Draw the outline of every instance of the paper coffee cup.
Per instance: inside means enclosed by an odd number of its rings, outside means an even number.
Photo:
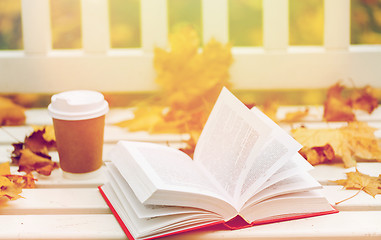
[[[52,96],[50,105],[48,107],[48,112],[53,119],[53,123],[56,137],[57,148],[59,156],[60,166],[64,173],[64,177],[75,178],[79,178],[89,176],[93,176],[96,171],[101,167],[103,162],[102,157],[105,120],[105,115],[109,109],[108,104],[101,93],[93,91],[83,90],[74,90],[60,93]]]

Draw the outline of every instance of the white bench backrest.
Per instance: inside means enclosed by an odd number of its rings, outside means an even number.
[[[107,92],[149,91],[157,89],[152,61],[154,46],[167,47],[168,33],[167,0],[141,0],[141,49],[110,49],[108,0],[81,0],[83,50],[52,50],[49,0],[22,0],[22,22],[24,51],[0,51],[0,92],[26,92],[49,93],[72,89],[92,89]],[[324,46],[310,47],[289,47],[288,0],[263,0],[263,47],[233,47],[234,64],[231,68],[231,79],[235,89],[288,89],[325,88],[340,80],[353,80],[358,87],[369,84],[375,87],[381,87],[381,45],[350,45],[350,0],[324,0],[325,19],[324,32]],[[202,0],[203,43],[207,42],[213,37],[222,42],[228,42],[228,0]]]

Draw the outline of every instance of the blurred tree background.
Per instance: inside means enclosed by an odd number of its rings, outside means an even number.
[[[289,0],[289,45],[323,45],[324,21],[324,0]],[[262,36],[262,0],[228,0],[229,20],[229,37],[234,46],[263,46]],[[81,7],[80,0],[50,0],[51,14],[52,44],[53,49],[78,49],[82,48],[81,37]],[[141,38],[140,23],[140,0],[109,0],[111,48],[136,48],[140,47]],[[351,0],[351,44],[381,44],[381,0]],[[0,49],[5,50],[23,49],[21,17],[21,0],[0,0]],[[202,38],[202,17],[201,0],[168,0],[168,21],[169,33],[185,25],[192,25]]]

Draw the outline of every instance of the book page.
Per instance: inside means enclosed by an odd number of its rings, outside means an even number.
[[[229,203],[230,199],[218,190],[203,169],[200,169],[194,161],[186,154],[176,149],[157,144],[137,142],[121,141],[118,147],[124,151],[111,159],[142,204],[167,205],[200,208],[215,212],[221,215],[225,219],[229,219],[237,214],[236,209]]]
[[[280,181],[298,174],[301,172],[307,172],[313,169],[313,166],[303,157],[298,153],[297,153],[285,164],[273,175],[263,184],[258,188],[254,194]]]
[[[109,183],[105,183],[101,188],[115,212],[120,218],[119,223],[124,226],[123,230],[128,232],[132,235],[134,239],[139,239],[163,235],[198,227],[208,224],[222,221],[221,217],[216,214],[207,211],[191,213],[187,213],[154,217],[140,218],[136,213],[136,204],[126,201],[121,202],[114,190]]]
[[[105,173],[108,180],[116,194],[119,199],[123,205],[129,204],[134,206],[134,210],[136,214],[139,218],[151,218],[160,216],[175,215],[187,213],[201,213],[205,211],[199,209],[193,208],[171,206],[161,205],[145,205],[140,202],[135,195],[133,191],[129,185],[112,162],[107,162],[106,165],[107,170]]]
[[[234,194],[237,188],[238,180],[244,169],[252,167],[248,163],[250,162],[249,157],[255,153],[259,154],[268,137],[271,133],[271,128],[253,113],[224,87],[205,125],[197,144],[194,156],[194,160],[208,171],[214,178],[220,188],[234,198]]]
[[[320,213],[324,212],[333,211],[334,209],[329,203],[322,193],[320,189],[303,192],[293,193],[277,196],[269,199],[269,200],[261,202],[249,208],[245,208],[241,215],[246,219],[251,222],[273,219],[282,218],[285,216],[289,216],[291,218],[294,216],[300,216],[307,215],[313,213]]]
[[[305,172],[300,172],[295,175],[277,182],[260,191],[248,200],[242,208],[249,208],[253,205],[260,202],[273,197],[284,194],[299,192],[307,191],[315,189],[321,189],[322,187],[319,182],[316,181],[312,176]]]
[[[240,203],[247,201],[252,195],[256,193],[261,186],[283,166],[296,154],[299,148],[299,145],[294,143],[289,135],[282,132],[278,132],[271,137],[259,155],[252,157],[252,164],[247,174],[242,186],[239,199]]]

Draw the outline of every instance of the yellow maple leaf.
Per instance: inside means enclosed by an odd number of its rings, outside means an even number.
[[[22,197],[19,195],[22,191],[22,189],[18,187],[13,183],[6,177],[2,176],[0,176],[0,198],[5,197],[11,200],[15,200]]]
[[[213,39],[206,44],[200,52],[199,49],[199,41],[196,31],[190,27],[185,27],[170,36],[170,49],[166,50],[159,48],[155,48],[154,66],[157,73],[156,82],[160,87],[169,106],[177,104],[184,105],[193,101],[200,96],[206,96],[205,93],[216,87],[223,86],[229,87],[229,68],[233,61],[230,44],[225,45]]]
[[[19,194],[22,192],[22,188],[17,185],[10,180],[7,176],[10,175],[10,167],[9,162],[5,162],[0,164],[0,200],[4,197],[11,200],[15,200],[21,197]]]
[[[170,49],[155,48],[154,53],[154,65],[157,75],[155,80],[160,88],[158,96],[154,101],[147,101],[145,105],[141,104],[134,112],[135,116],[134,119],[129,120],[118,123],[116,125],[127,128],[131,131],[148,131],[152,133],[189,133],[192,139],[190,142],[196,142],[210,112],[221,90],[224,86],[229,88],[231,84],[229,81],[229,68],[233,61],[231,50],[231,44],[223,44],[213,39],[211,40],[200,50],[200,42],[196,31],[190,27],[186,27],[170,35],[169,39],[170,43]]]
[[[381,161],[381,149],[378,143],[378,141],[374,134],[375,129],[368,126],[368,123],[356,122],[350,122],[347,126],[336,129],[318,129],[298,128],[291,130],[292,136],[300,143],[304,146],[310,148],[318,146],[323,146],[327,144],[331,145],[334,150],[336,156],[342,159],[345,167],[351,167],[356,166],[356,158]]]
[[[340,185],[344,186],[345,189],[360,190],[356,194],[348,198],[336,203],[337,204],[352,198],[357,195],[360,191],[364,191],[365,192],[373,197],[374,197],[378,194],[381,194],[381,175],[377,177],[373,177],[359,172],[356,168],[356,172],[350,172],[346,173],[347,179],[342,179],[334,181],[333,182]]]

